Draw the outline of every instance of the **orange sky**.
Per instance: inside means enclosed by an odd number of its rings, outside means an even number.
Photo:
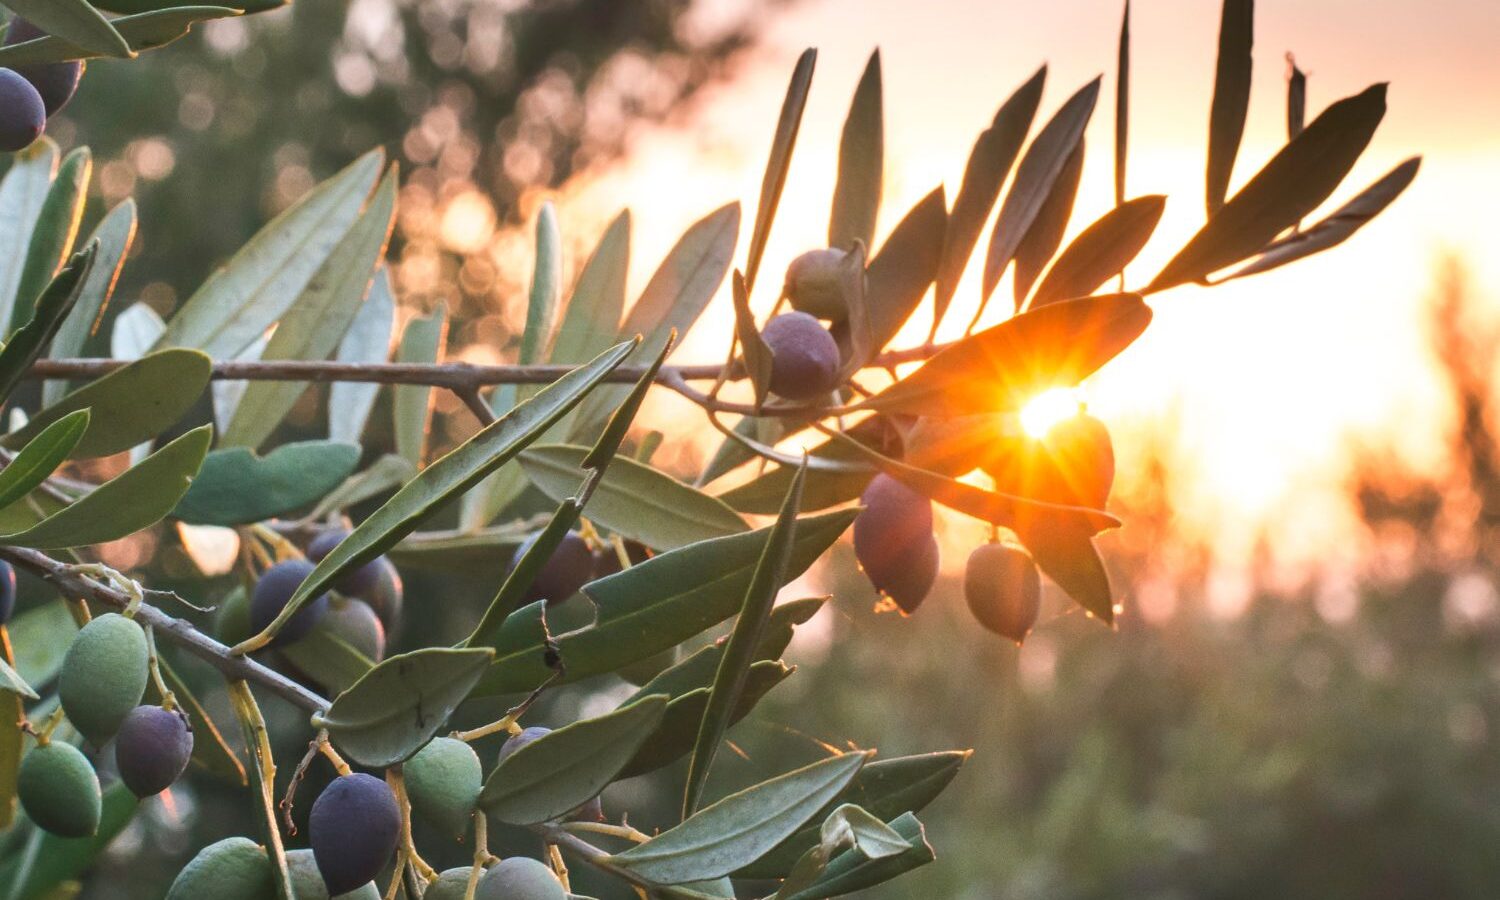
[[[1339,468],[1350,434],[1394,442],[1414,461],[1434,463],[1444,418],[1427,360],[1419,312],[1438,259],[1449,251],[1463,256],[1485,298],[1500,298],[1500,250],[1492,236],[1500,194],[1500,6],[1489,0],[1284,0],[1258,3],[1255,90],[1235,182],[1242,183],[1284,140],[1284,53],[1291,49],[1310,76],[1309,118],[1329,102],[1382,79],[1392,82],[1389,112],[1369,151],[1331,202],[1338,204],[1411,154],[1427,157],[1417,181],[1391,209],[1344,246],[1270,274],[1211,290],[1182,288],[1151,298],[1158,315],[1147,336],[1087,386],[1092,407],[1115,426],[1127,468],[1132,431],[1167,409],[1177,410],[1176,437],[1193,464],[1184,501],[1187,517],[1214,533],[1227,557],[1244,554],[1263,523],[1274,525],[1288,557],[1320,556],[1347,526],[1337,495]],[[806,0],[769,22],[765,46],[739,76],[706,92],[686,120],[637,134],[623,160],[560,199],[564,229],[598,230],[598,216],[630,205],[637,225],[632,280],[637,289],[684,227],[725,200],[739,197],[746,206],[741,261],[770,137],[792,62],[803,46],[819,47],[817,74],[765,267],[772,273],[824,235],[838,135],[852,88],[872,47],[882,48],[886,95],[886,182],[880,234],[938,182],[956,189],[971,142],[1002,100],[1044,60],[1051,68],[1040,120],[1094,74],[1105,73],[1105,97],[1112,97],[1118,2],[1067,0],[1046,5],[1016,2]],[[1130,194],[1167,193],[1167,212],[1132,281],[1152,274],[1203,221],[1203,161],[1219,4],[1202,0],[1150,0],[1135,3]],[[1112,204],[1112,101],[1102,101],[1089,130],[1089,156],[1070,232],[1076,233]],[[709,325],[684,347],[681,358],[720,359],[723,330]],[[973,265],[949,322],[960,330],[977,295],[977,265]],[[768,290],[754,302],[763,314],[772,300]],[[657,416],[686,413],[670,403]],[[727,323],[728,297],[715,303]]]

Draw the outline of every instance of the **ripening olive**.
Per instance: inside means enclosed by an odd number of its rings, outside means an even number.
[[[532,858],[519,856],[511,856],[489,869],[480,880],[474,900],[567,900],[567,893],[556,876],[548,866]]]
[[[432,740],[403,765],[406,785],[413,811],[434,827],[453,837],[461,838],[468,828],[482,788],[483,773],[480,760],[468,743],[455,738],[437,737]]]
[[[365,599],[377,588],[382,575],[380,562],[385,557],[377,557],[345,573],[334,585],[334,590],[347,597]],[[306,547],[307,558],[314,563],[320,562],[350,534],[347,530],[335,528],[322,531]]]
[[[307,849],[287,850],[285,856],[297,900],[330,900],[330,895],[316,864],[313,852]],[[380,900],[382,894],[373,882],[369,882],[352,891],[338,895],[332,900]],[[430,890],[424,899],[430,895]]]
[[[503,762],[516,752],[540,738],[550,733],[553,729],[543,726],[530,726],[511,736],[501,747],[497,756],[497,764]],[[567,818],[586,821],[604,821],[605,818],[600,798],[596,796],[568,814]]]
[[[1051,451],[1055,464],[1063,476],[1070,494],[1080,505],[1103,509],[1110,493],[1115,472],[1115,463],[1112,443],[1107,427],[1098,419],[1085,412],[1056,423],[1049,431],[1044,441]]]
[[[446,870],[440,873],[437,879],[428,885],[426,891],[423,895],[422,900],[464,900],[472,867],[466,866]]]
[[[971,554],[967,562],[964,581],[964,591],[969,608],[981,625],[992,632],[1020,643],[1036,623],[1040,601],[1040,577],[1032,555],[1023,547],[1009,542],[995,542],[979,546]]]
[[[826,394],[837,386],[840,355],[836,341],[816,318],[804,312],[791,312],[776,316],[765,325],[761,335],[772,354],[770,390],[779,396],[794,401],[810,400]]]
[[[593,553],[592,579],[598,579],[623,571],[618,552],[612,543],[607,542]],[[650,558],[651,553],[648,548],[636,541],[627,539],[622,542],[631,565],[636,565]]]
[[[149,675],[148,651],[144,632],[134,621],[116,613],[107,613],[92,620],[78,632],[67,652],[60,673],[58,691],[61,704],[68,719],[95,747],[101,746],[114,735],[126,717],[141,701]]]
[[[388,636],[393,635],[399,627],[404,595],[404,588],[401,576],[393,563],[386,556],[377,557],[380,578],[369,596],[360,598],[369,604],[380,618],[386,630]]]
[[[292,559],[279,562],[267,569],[256,583],[250,600],[250,626],[257,634],[265,629],[281,612],[297,589],[313,570],[313,564],[303,560]],[[276,646],[292,643],[306,636],[327,612],[328,599],[326,594],[321,594],[307,602],[285,623],[271,645]]]
[[[310,840],[317,865],[330,894],[337,895],[351,891],[374,879],[396,849],[400,831],[401,816],[393,794],[384,781],[368,774],[356,773],[335,778],[314,802],[309,819]]]
[[[153,705],[141,705],[128,714],[121,725],[115,741],[115,758],[121,779],[135,796],[143,798],[157,794],[169,787],[179,778],[190,760],[194,739],[189,719],[179,710],[169,710]]]
[[[386,635],[384,626],[375,612],[367,603],[359,600],[338,598],[330,601],[328,610],[316,628],[328,633],[346,643],[372,661],[378,662],[383,659],[386,646]]]
[[[843,269],[847,256],[847,252],[834,248],[825,248],[805,252],[794,259],[787,269],[783,291],[793,309],[825,320],[840,321],[848,316],[848,304],[843,287]]]
[[[555,605],[569,598],[591,579],[594,562],[593,555],[584,539],[574,532],[569,532],[563,538],[534,578],[525,595],[525,602],[530,603],[545,599],[548,605]],[[513,570],[539,537],[540,533],[530,538],[517,549],[511,560]]]
[[[76,748],[62,741],[54,740],[36,747],[24,756],[17,775],[16,792],[25,813],[38,827],[61,837],[74,838],[91,836],[97,832],[102,810],[102,797],[99,781],[87,758]]]
[[[939,560],[938,546],[934,536],[932,504],[927,497],[885,474],[878,474],[862,494],[863,508],[854,522],[854,546],[857,559],[876,590],[889,597],[906,613],[911,613],[923,602],[936,578]]]
[[[50,118],[64,107],[73,97],[84,71],[84,62],[80,60],[16,66],[15,71],[33,85],[43,102],[46,117]],[[18,17],[13,17],[5,34],[4,47],[48,36],[28,20]]]
[[[8,562],[0,561],[0,625],[8,624],[14,613],[16,594],[16,577],[14,569]]]
[[[0,151],[14,152],[28,147],[40,137],[45,126],[46,110],[42,97],[31,83],[13,70],[0,68]]]
[[[165,900],[270,900],[276,893],[270,861],[264,849],[245,837],[231,837],[206,846],[183,868],[171,885]]]

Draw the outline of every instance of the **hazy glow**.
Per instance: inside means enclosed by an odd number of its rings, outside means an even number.
[[[1025,432],[1033,438],[1041,439],[1057,424],[1077,414],[1080,409],[1080,400],[1078,391],[1068,388],[1055,388],[1044,392],[1027,403],[1020,413],[1020,422]]]

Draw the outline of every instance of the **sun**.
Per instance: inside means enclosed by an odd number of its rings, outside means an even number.
[[[1025,405],[1020,413],[1020,420],[1023,430],[1031,437],[1041,439],[1059,422],[1078,414],[1082,401],[1077,390],[1073,388],[1054,388],[1043,392],[1032,399]]]

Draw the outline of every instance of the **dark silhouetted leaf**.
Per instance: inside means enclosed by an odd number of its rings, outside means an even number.
[[[753,288],[785,181],[809,93],[817,56],[816,48],[808,48],[799,56],[786,92],[764,173],[755,223],[753,229],[745,268],[747,293]]]
[[[1086,142],[1081,138],[1058,176],[1037,215],[1016,249],[1014,287],[1015,308],[1019,310],[1024,305],[1027,294],[1060,246],[1076,199],[1084,158]]]
[[[772,353],[762,338],[756,324],[754,316],[749,306],[748,289],[741,273],[737,271],[733,274],[732,291],[736,323],[735,333],[743,352],[743,362],[754,391],[754,402],[758,412],[769,392],[772,362]]]
[[[1294,139],[1303,130],[1305,121],[1307,80],[1306,74],[1297,65],[1293,56],[1288,52],[1287,57],[1288,68],[1287,123],[1288,140]]]
[[[835,186],[828,233],[828,246],[847,250],[858,240],[872,247],[882,192],[884,143],[883,92],[880,54],[878,48],[871,55],[855,91],[841,134],[837,180]]]
[[[1224,0],[1221,17],[1215,80],[1211,108],[1206,177],[1206,207],[1208,216],[1213,217],[1224,204],[1243,133],[1251,89],[1254,6],[1253,0]]]
[[[1130,2],[1126,0],[1122,17],[1118,43],[1115,118],[1115,163],[1114,176],[1115,202],[1117,206],[1125,203],[1128,151],[1130,70]]]
[[[868,266],[864,299],[868,325],[868,343],[872,353],[878,353],[893,339],[913,313],[936,276],[942,259],[947,218],[943,188],[939,187],[928,194],[912,208],[892,232]]]
[[[1078,235],[1060,255],[1032,297],[1030,308],[1036,309],[1055,302],[1089,295],[1122,270],[1143,248],[1154,231],[1163,212],[1166,198],[1161,195],[1147,195],[1118,205]]]

